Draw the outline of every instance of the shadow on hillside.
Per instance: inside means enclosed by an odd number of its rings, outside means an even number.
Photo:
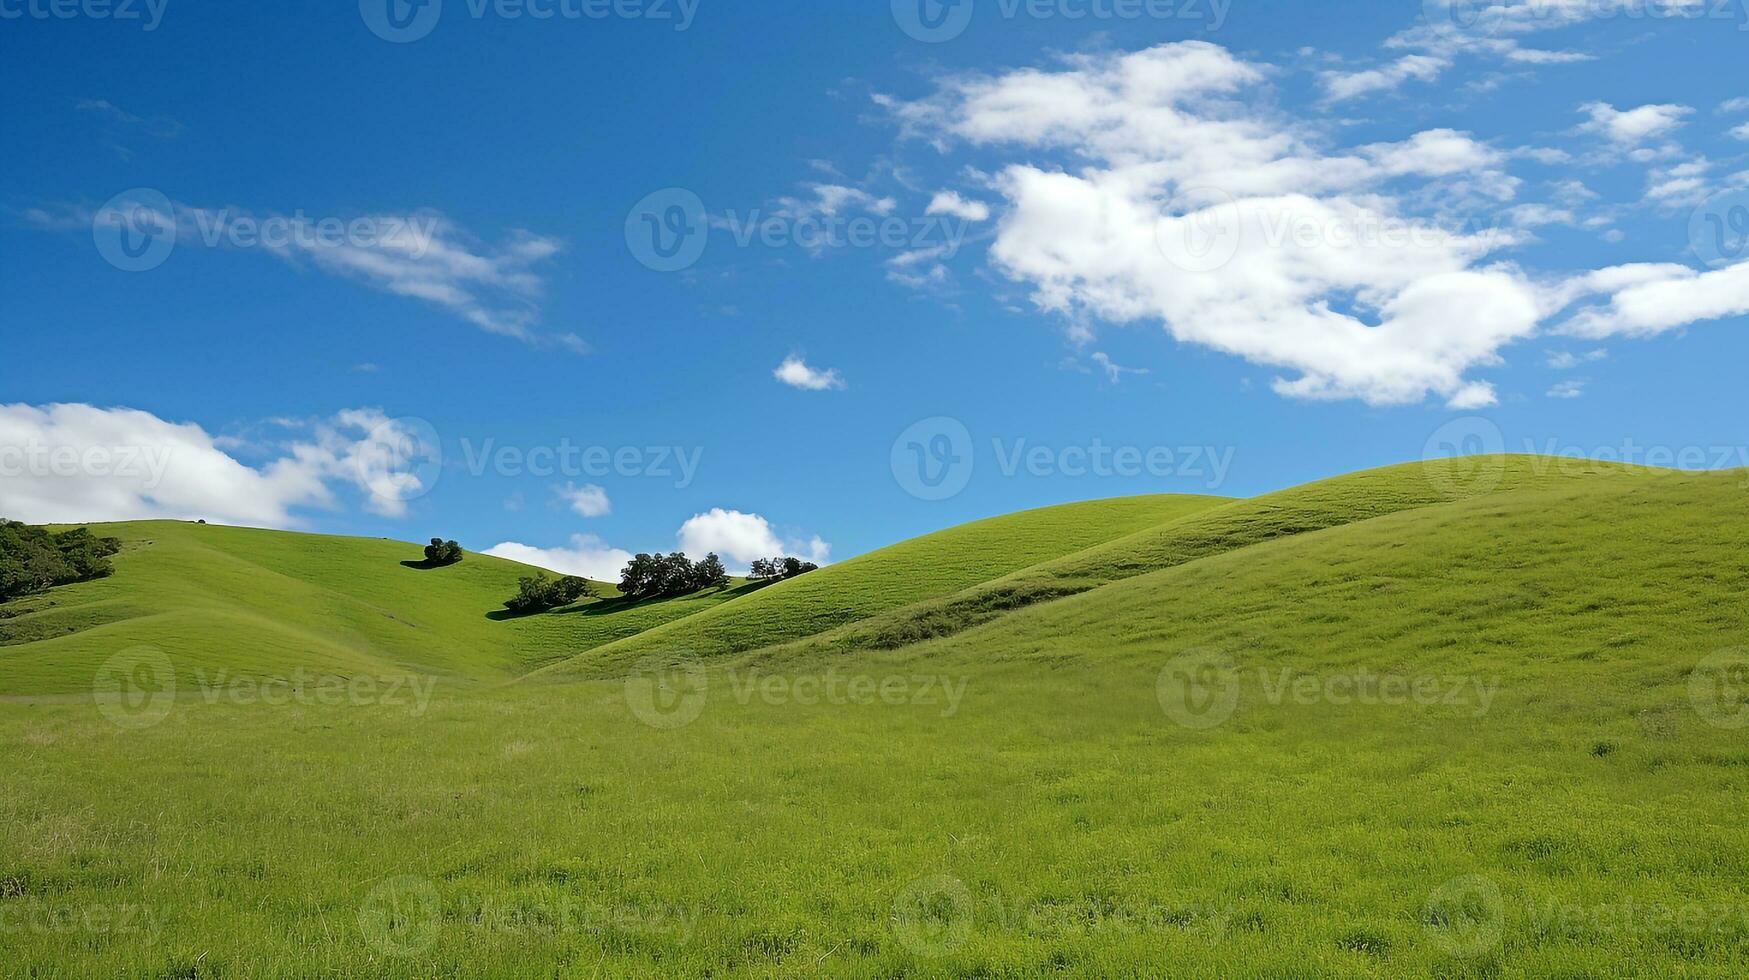
[[[457,563],[453,562],[447,563],[424,560],[415,561],[407,560],[403,560],[399,564],[406,568],[423,571],[433,570],[450,567]]]
[[[608,615],[636,607],[660,606],[667,603],[697,598],[702,593],[692,593],[686,595],[657,597],[652,599],[638,600],[621,595],[559,608],[522,613],[501,609],[486,613],[486,619],[498,622],[542,615],[572,615],[593,616]],[[730,599],[753,593],[775,583],[771,581],[751,581],[722,591]],[[410,567],[414,567],[413,563],[402,562]]]

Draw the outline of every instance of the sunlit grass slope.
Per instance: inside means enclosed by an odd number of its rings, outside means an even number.
[[[505,619],[500,610],[521,577],[535,572],[527,566],[471,553],[458,565],[430,570],[406,566],[422,558],[420,546],[397,542],[157,521],[92,526],[99,532],[125,541],[110,578],[60,588],[0,608],[0,695],[89,691],[93,673],[106,658],[138,644],[160,648],[182,670],[282,677],[294,669],[345,676],[413,672],[499,680],[733,597],[733,589],[665,602],[627,604],[617,598],[535,616]]]
[[[1152,495],[1062,505],[974,522],[911,540],[754,592],[718,607],[579,656],[542,674],[543,679],[623,665],[646,655],[708,656],[763,647],[804,638],[890,610],[952,593],[981,582],[1226,504],[1227,498],[1184,495]]]
[[[1744,474],[1686,475],[1607,467],[1580,474],[1561,465],[1464,500],[1419,499],[1399,473],[1364,474],[1367,519],[1336,522],[1276,514],[1298,533],[1249,534],[1198,556],[1146,546],[1183,560],[1104,576],[1105,584],[894,649],[794,649],[755,668],[728,657],[696,675],[694,711],[653,725],[636,687],[616,679],[458,690],[417,713],[402,707],[185,703],[149,729],[119,731],[90,704],[0,704],[0,903],[11,912],[6,961],[23,975],[665,976],[1734,977],[1749,975],[1749,706],[1741,680],[1749,634],[1749,541]],[[136,931],[40,928],[90,911],[135,914]],[[870,680],[862,698],[820,697],[827,677]],[[1196,699],[1166,680],[1210,684]]]
[[[815,651],[887,649],[959,632],[1021,608],[1082,593],[1130,578],[1275,540],[1468,498],[1566,485],[1611,474],[1650,474],[1654,471],[1572,459],[1502,455],[1485,459],[1437,460],[1364,471],[1190,513],[1179,519],[995,578],[954,593],[894,609],[805,641],[798,646]],[[625,647],[621,644],[597,652],[604,656]],[[693,653],[720,654],[729,650],[709,648]]]

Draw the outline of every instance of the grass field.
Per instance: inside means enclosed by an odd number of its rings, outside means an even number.
[[[681,611],[634,652],[674,666],[616,677],[625,656],[578,612],[500,622],[484,615],[522,569],[469,555],[466,580],[398,568],[407,545],[139,525],[113,579],[51,593],[70,635],[0,648],[0,973],[48,976],[1367,976],[1742,976],[1749,972],[1749,605],[1744,473],[1695,475],[1519,458],[1464,470],[1411,466],[1350,476],[1249,502],[1131,503],[1134,524],[1088,538],[1065,511],[1015,516],[996,529],[1036,543],[1025,567],[968,567],[899,595],[877,555],[821,572],[877,595],[836,610],[809,578]],[[172,653],[176,695],[97,675],[162,616],[187,637]],[[184,661],[220,665],[284,683],[250,689],[192,686]],[[264,622],[244,645],[201,610],[234,606],[241,591]],[[434,653],[405,637],[410,624],[469,632]],[[285,669],[332,676],[300,689]],[[187,564],[235,569],[236,586]]]

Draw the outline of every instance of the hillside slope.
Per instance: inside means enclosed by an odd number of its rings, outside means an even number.
[[[491,686],[417,710],[374,703],[294,708],[189,700],[149,727],[122,730],[85,700],[0,704],[0,895],[15,908],[145,908],[159,917],[146,937],[16,928],[8,952],[27,975],[296,975],[317,947],[338,976],[590,975],[1103,976],[1278,977],[1748,976],[1749,758],[1742,735],[1749,715],[1749,537],[1743,472],[1701,475],[1518,461],[1490,493],[1428,495],[1404,469],[1306,487],[1259,512],[1234,506],[1060,565],[1062,581],[1100,584],[890,648],[800,647],[751,665],[727,656],[698,669],[677,708],[621,678]]]
[[[6,694],[88,691],[95,669],[117,651],[144,644],[165,651],[181,672],[282,677],[295,669],[343,676],[425,673],[486,680],[511,678],[539,665],[735,597],[735,589],[676,600],[633,604],[610,598],[531,617],[505,618],[500,605],[534,568],[472,553],[459,565],[434,570],[407,566],[421,557],[419,546],[386,540],[335,537],[161,521],[92,525],[96,532],[123,540],[113,577],[59,588],[0,608],[0,670]]]
[[[745,596],[730,603],[608,645],[542,672],[543,679],[599,670],[604,665],[624,664],[646,655],[682,651],[693,656],[713,656],[798,640],[893,610],[954,593],[1013,572],[1229,504],[1229,498],[1183,495],[1152,495],[1061,505],[979,521],[900,543]]]
[[[847,624],[801,636],[766,630],[764,642],[751,642],[727,629],[705,631],[704,624],[736,622],[746,603],[722,607],[710,615],[608,644],[548,669],[542,675],[611,673],[645,657],[715,658],[765,647],[777,657],[889,649],[959,632],[1027,607],[1094,590],[1120,581],[1270,541],[1464,499],[1561,486],[1615,474],[1656,472],[1613,464],[1529,456],[1507,456],[1476,460],[1440,460],[1399,465],[1346,475],[1257,497],[1188,510],[1178,517],[1096,545],[982,580],[965,588],[878,611]]]

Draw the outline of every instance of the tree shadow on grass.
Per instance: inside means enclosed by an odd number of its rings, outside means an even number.
[[[421,560],[417,561],[405,560],[398,563],[404,567],[415,570],[426,571],[450,567],[458,562],[433,562],[429,560]]]
[[[543,615],[564,615],[601,616],[623,611],[635,607],[656,606],[671,602],[696,598],[706,593],[695,592],[689,594],[640,599],[619,595],[573,604],[569,606],[526,612],[515,612],[505,609],[496,610],[486,613],[486,619],[499,622]],[[774,584],[775,580],[765,581],[748,581],[736,586],[720,590],[730,599],[753,593]],[[402,562],[409,567],[426,567],[421,563]]]

